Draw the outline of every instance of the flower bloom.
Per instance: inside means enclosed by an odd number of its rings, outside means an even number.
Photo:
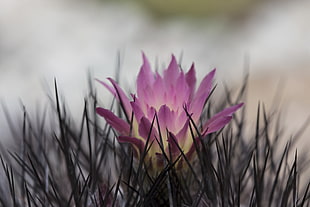
[[[137,90],[136,94],[132,94],[130,99],[113,79],[108,78],[112,86],[100,81],[117,99],[123,108],[126,120],[121,119],[109,110],[98,107],[96,110],[99,115],[105,118],[106,121],[118,134],[117,140],[122,143],[131,143],[135,150],[135,156],[138,158],[144,151],[147,144],[148,150],[145,159],[146,162],[156,169],[163,166],[164,156],[172,157],[173,162],[180,154],[180,148],[187,157],[191,157],[195,149],[193,140],[219,130],[229,123],[232,118],[233,113],[242,107],[243,103],[227,108],[213,116],[213,117],[201,124],[201,117],[205,103],[210,94],[212,87],[212,83],[215,73],[215,69],[205,76],[197,89],[195,88],[196,82],[195,68],[193,64],[188,72],[184,73],[179,67],[175,58],[173,55],[170,63],[167,69],[163,71],[163,75],[152,72],[149,62],[143,53],[143,64],[138,75],[136,83]],[[191,129],[193,125],[199,126],[196,131]]]

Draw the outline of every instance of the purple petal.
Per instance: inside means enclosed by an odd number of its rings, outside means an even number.
[[[145,145],[143,141],[137,138],[128,136],[120,136],[116,138],[119,140],[118,141],[122,143],[130,143],[137,147],[139,150],[139,152],[142,152],[144,148]]]
[[[131,104],[134,115],[135,116],[137,121],[139,121],[144,115],[143,111],[142,111],[141,107],[137,101],[137,99],[135,102],[131,102]]]
[[[208,134],[216,131],[220,129],[230,122],[229,121],[232,119],[232,114],[244,105],[245,104],[241,103],[228,108],[227,108],[213,116],[213,117],[206,122],[203,128],[205,132],[204,133]]]
[[[162,105],[159,110],[158,114],[159,124],[165,126],[166,126],[167,121],[168,122],[171,122],[172,120],[170,116],[170,110],[166,105]]]
[[[156,133],[156,130],[154,126],[152,126],[152,124],[146,117],[142,117],[139,123],[139,127],[138,132],[139,130],[139,134],[143,139],[147,140],[149,136],[150,137],[150,141],[153,141],[155,137],[158,137]],[[151,130],[151,134],[150,132]]]
[[[204,130],[203,136],[204,135],[209,134],[219,130],[229,123],[232,118],[232,116],[228,116],[224,117],[219,117],[219,118],[214,120],[204,127],[205,132]]]
[[[172,55],[171,61],[167,69],[167,70],[164,71],[164,80],[167,84],[168,83],[174,84],[177,78],[178,78],[179,72],[180,71],[176,59],[174,55]]]
[[[148,105],[146,110],[147,110],[146,114],[147,112],[147,117],[150,121],[151,120],[154,118],[156,111],[156,110],[152,105],[150,108]]]
[[[189,124],[189,120],[187,120],[182,128],[177,134],[176,136],[182,147],[185,142],[186,140],[187,139],[191,137],[187,137]]]
[[[96,107],[96,112],[101,116],[105,118],[106,122],[113,128],[122,135],[126,135],[129,134],[130,130],[130,126],[127,122],[122,119],[121,119],[115,115],[110,111],[106,109],[98,107],[97,109]]]
[[[193,113],[193,120],[196,121],[198,120],[201,114],[206,100],[210,93],[212,85],[212,81],[214,77],[216,69],[213,69],[209,74],[205,76],[200,85],[197,91],[194,96],[193,101],[190,106],[190,112]]]
[[[190,90],[188,84],[187,84],[185,76],[183,72],[181,71],[179,76],[176,82],[175,90],[174,92],[176,95],[177,100],[176,102],[177,104],[182,106],[183,104],[188,102],[190,94]]]
[[[116,95],[116,96],[119,100],[119,101],[124,108],[127,118],[130,119],[132,111],[131,112],[131,107],[130,102],[128,98],[124,92],[112,78],[108,78],[108,79],[112,84],[115,89]]]
[[[178,141],[176,137],[173,133],[169,132],[168,140],[167,140],[169,144],[169,146],[168,146],[172,155],[175,155],[180,152],[178,146]],[[169,152],[169,150],[165,150],[168,152]]]
[[[127,116],[130,117],[131,115],[131,111],[128,97],[127,97],[123,91],[118,85],[112,78],[108,78],[108,80],[112,83],[113,87],[112,87],[106,83],[100,80],[96,79],[96,80],[108,89],[117,99],[122,104],[123,104],[124,109]]]
[[[174,131],[174,126],[176,118],[174,114],[166,105],[162,105],[159,110],[158,115],[159,124],[161,128],[161,130],[164,130],[164,132],[167,128],[170,131]]]
[[[104,86],[118,99],[118,98],[115,88],[112,87],[106,83],[98,79],[95,80],[97,81]]]
[[[194,94],[196,82],[196,75],[194,63],[193,63],[190,69],[186,74],[185,77],[186,75],[186,81],[190,89],[190,98],[192,98]]]
[[[140,69],[137,79],[137,94],[139,98],[145,99],[148,94],[147,93],[148,91],[146,90],[152,86],[152,85],[155,79],[154,80],[154,75],[152,71],[151,70],[149,62],[145,55],[143,53],[143,64]]]
[[[244,105],[244,103],[240,103],[240,104],[235,105],[227,108],[220,112],[215,115],[206,122],[206,124],[210,124],[208,123],[212,122],[220,117],[227,116],[233,116],[231,115]]]
[[[154,90],[155,94],[156,92],[156,97],[153,98],[159,102],[164,102],[164,96],[166,88],[165,87],[165,82],[164,84],[163,79],[159,74],[157,75],[156,76],[155,81],[153,86]]]
[[[184,126],[184,125],[188,120],[189,118],[186,112],[187,111],[188,113],[188,103],[183,103],[182,105],[182,109],[181,107],[178,112],[178,116],[176,122],[176,126]],[[190,111],[189,114],[191,115]]]

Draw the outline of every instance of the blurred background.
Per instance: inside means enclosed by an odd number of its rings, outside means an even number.
[[[167,65],[172,53],[182,58],[182,64],[186,70],[194,60],[200,78],[213,68],[217,68],[217,91],[223,90],[223,82],[233,88],[241,86],[245,71],[249,70],[250,78],[247,106],[247,119],[254,124],[258,101],[265,102],[267,110],[275,107],[273,100],[279,101],[285,118],[284,127],[290,133],[295,132],[310,115],[310,30],[310,1],[306,0],[287,1],[283,0],[190,0],[132,0],[128,1],[112,0],[0,0],[0,100],[6,104],[11,115],[18,117],[22,116],[20,99],[31,113],[49,102],[46,97],[47,89],[53,89],[53,82],[55,77],[62,94],[75,115],[80,116],[83,99],[87,90],[87,74],[89,70],[97,78],[104,80],[107,76],[114,76],[117,65],[117,54],[120,54],[121,76],[121,85],[129,89],[135,88],[134,79],[141,65],[141,51],[145,52],[153,65]],[[103,87],[96,83],[102,101],[107,107],[112,99]],[[3,136],[8,131],[2,110],[0,116],[1,132]],[[310,131],[308,130],[303,140],[309,140]]]

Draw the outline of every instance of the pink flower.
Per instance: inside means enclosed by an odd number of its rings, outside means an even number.
[[[145,161],[151,165],[155,164],[155,168],[162,167],[164,159],[163,152],[167,155],[172,155],[173,160],[180,155],[180,147],[186,156],[190,157],[194,150],[193,135],[190,129],[190,125],[200,126],[202,112],[204,108],[205,102],[210,94],[212,87],[212,83],[215,73],[215,69],[205,76],[197,89],[195,89],[196,81],[196,77],[194,63],[186,74],[180,69],[174,56],[173,56],[167,69],[163,71],[163,75],[152,72],[149,62],[143,53],[143,64],[137,78],[137,93],[129,98],[125,93],[113,79],[108,78],[113,87],[105,83],[100,81],[118,100],[124,110],[126,120],[121,119],[108,109],[98,107],[97,112],[100,116],[104,117],[106,121],[119,135],[117,138],[119,142],[131,143],[136,151],[136,156],[139,157],[143,152],[147,143],[150,148],[146,155]],[[202,124],[198,133],[194,131],[194,138],[203,137],[208,134],[215,132],[219,130],[229,123],[232,118],[233,113],[242,107],[243,103],[225,109]]]

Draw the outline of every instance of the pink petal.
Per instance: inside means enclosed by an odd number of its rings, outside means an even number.
[[[106,83],[98,79],[95,80],[97,81],[108,89],[119,101],[117,94],[116,90],[114,90],[116,89],[112,87]]]
[[[220,117],[214,120],[207,125],[205,125],[204,130],[205,130],[203,134],[204,135],[212,133],[219,130],[229,123],[232,118],[232,116],[227,116],[223,117]]]
[[[177,121],[176,119],[177,126],[184,126],[184,125],[188,119],[189,118],[188,115],[187,115],[185,110],[187,110],[188,113],[188,107],[187,109],[188,104],[186,103],[185,103],[181,106],[183,107],[179,109],[180,111],[179,110]],[[191,114],[190,111],[189,113]]]
[[[159,124],[161,128],[162,131],[165,132],[167,128],[170,131],[174,131],[176,118],[175,115],[166,105],[162,105],[159,110],[158,112],[158,116]]]
[[[179,76],[176,82],[175,90],[174,92],[176,95],[177,100],[176,102],[177,104],[182,106],[184,104],[182,103],[187,103],[189,99],[190,94],[190,90],[188,84],[187,84],[185,76],[183,72],[181,71]]]
[[[108,79],[112,84],[115,89],[116,96],[121,104],[124,108],[127,119],[129,120],[131,116],[132,111],[131,108],[130,102],[128,98],[124,92],[112,78],[108,78]]]
[[[156,110],[152,105],[151,107],[147,106],[147,113],[146,111],[147,115],[147,117],[150,121],[151,120],[154,118],[156,111]]]
[[[143,64],[140,69],[137,79],[137,94],[139,98],[145,99],[145,97],[147,94],[147,89],[151,87],[152,85],[155,79],[154,80],[154,75],[151,69],[149,62],[145,55],[143,53]]]
[[[110,86],[106,83],[100,80],[96,79],[96,80],[108,89],[117,99],[123,106],[125,110],[126,116],[128,116],[128,119],[131,115],[130,103],[128,106],[129,100],[128,98],[123,91],[118,85],[112,78],[108,78],[108,80],[112,83],[113,87]]]
[[[157,100],[155,101],[162,102],[163,104],[164,100],[164,96],[166,88],[165,87],[165,82],[164,84],[163,79],[159,74],[157,75],[156,76],[155,81],[153,87],[155,94],[156,92],[156,97],[153,97]]]
[[[153,141],[155,137],[159,137],[155,135],[157,135],[156,130],[154,126],[152,126],[152,124],[146,117],[142,117],[140,121],[139,122],[139,127],[138,132],[139,130],[139,134],[143,139],[147,140],[150,135],[150,141]],[[150,133],[151,130],[151,135]]]
[[[176,137],[173,133],[170,132],[168,133],[169,137],[168,135],[168,140],[167,140],[169,144],[168,148],[169,146],[168,150],[165,151],[168,152],[169,152],[169,149],[172,155],[177,155],[175,154],[180,153],[180,151],[178,147],[178,141]]]
[[[192,139],[189,137],[187,137],[189,124],[189,120],[187,120],[181,130],[177,133],[176,137],[180,143],[182,147],[184,143],[185,143],[186,139]]]
[[[185,77],[186,75],[186,81],[189,87],[190,91],[190,98],[192,98],[194,94],[196,82],[196,75],[194,63],[193,63],[190,69],[186,74]]]
[[[147,105],[143,99],[141,100],[134,95],[132,93],[132,98],[134,101],[132,102],[135,102],[137,106],[141,109],[144,114],[147,112]]]
[[[145,145],[143,141],[139,139],[134,137],[124,136],[121,136],[117,137],[117,138],[120,143],[130,143],[138,148],[139,152],[141,153],[144,149]]]
[[[208,120],[206,123],[207,124],[211,122],[212,122],[220,117],[227,116],[233,116],[231,115],[235,112],[245,104],[243,103],[242,103],[229,107],[218,113]]]
[[[104,117],[107,123],[118,132],[123,135],[125,135],[129,134],[130,130],[130,125],[122,119],[121,119],[115,115],[110,111],[106,109],[98,107],[97,109],[96,107],[96,111],[100,116]]]
[[[135,116],[137,121],[138,121],[144,116],[145,116],[140,106],[136,100],[135,102],[131,102],[131,104],[134,115]]]
[[[201,114],[206,100],[210,93],[212,85],[212,81],[215,74],[216,68],[209,73],[209,74],[205,76],[200,85],[197,91],[194,96],[193,101],[190,106],[190,112],[193,113],[193,120],[196,121],[198,120]]]
[[[232,114],[235,112],[245,104],[241,103],[228,108],[227,108],[213,116],[213,117],[206,122],[203,128],[206,131],[203,133],[207,133],[208,134],[218,130],[225,126],[232,118]]]
[[[172,55],[171,61],[167,69],[167,70],[164,71],[164,81],[167,83],[171,83],[171,85],[175,83],[176,79],[178,78],[179,72],[180,71],[176,59],[174,55]]]

